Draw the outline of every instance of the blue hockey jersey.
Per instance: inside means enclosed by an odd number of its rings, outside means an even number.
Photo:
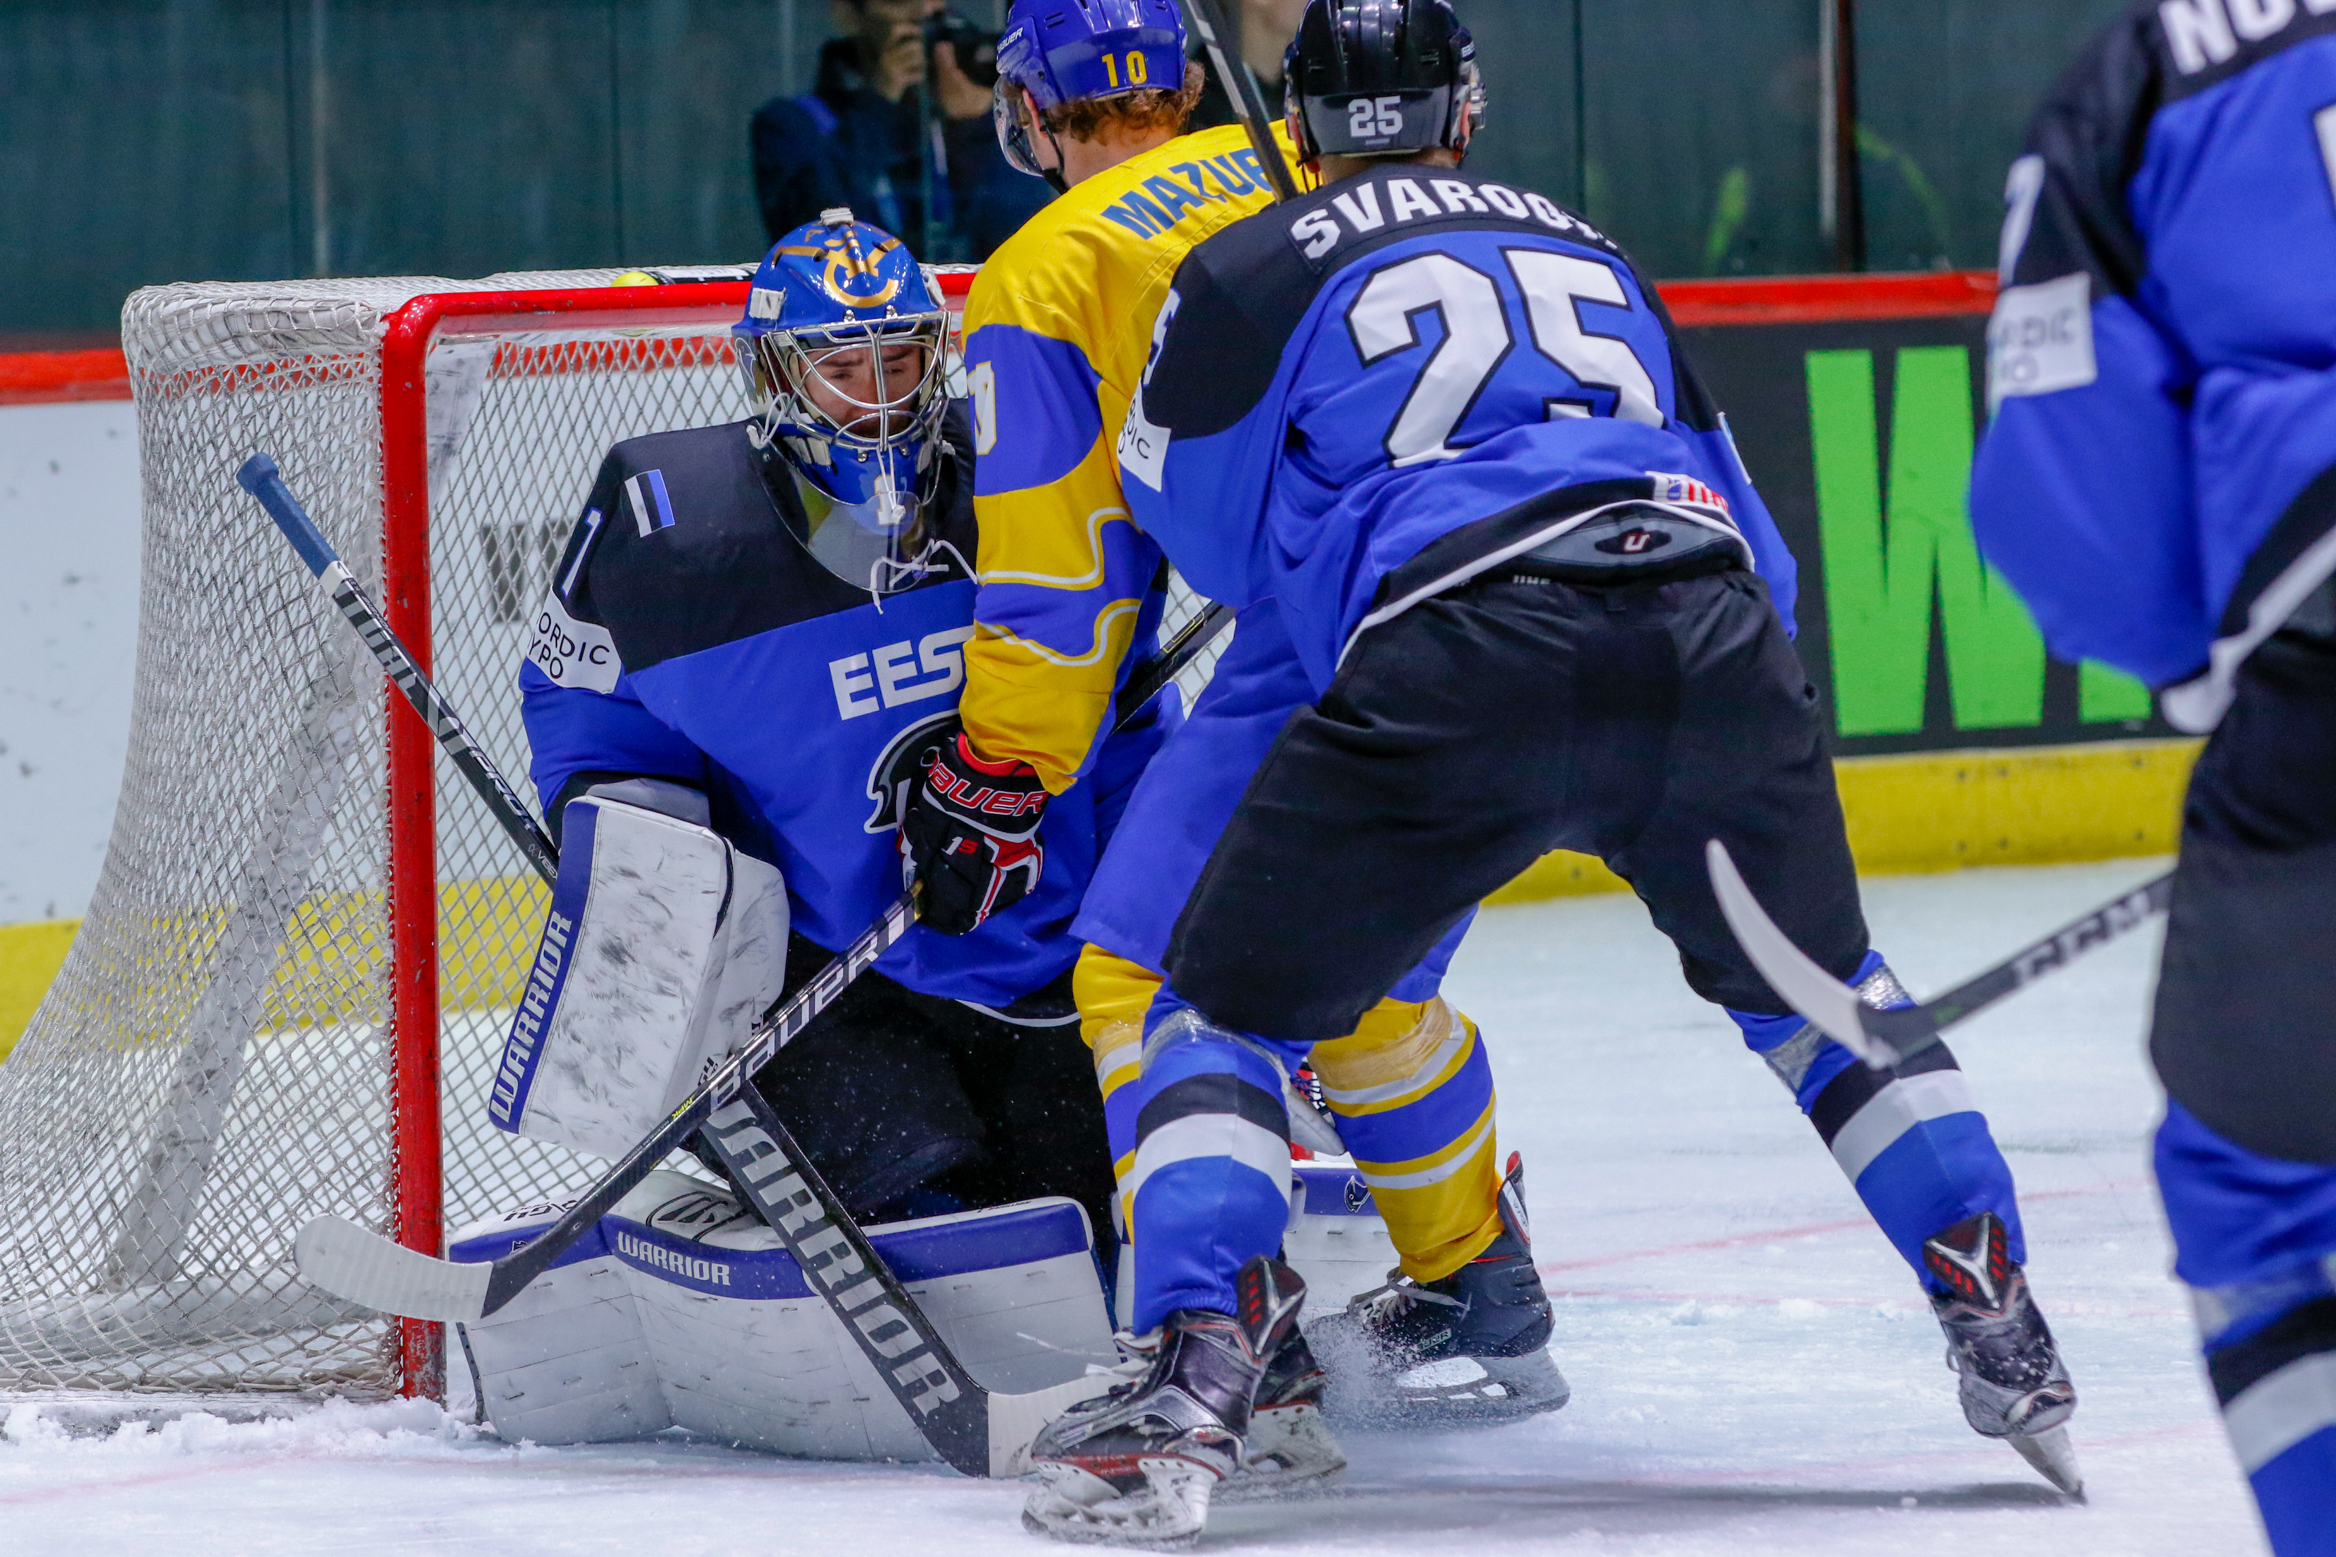
[[[970,490],[954,454],[933,507],[941,513],[939,567],[881,600],[830,572],[802,545],[803,516],[793,477],[734,424],[631,438],[609,451],[554,577],[520,675],[535,783],[548,816],[594,780],[638,774],[672,779],[708,793],[717,831],[783,872],[795,931],[823,948],[841,949],[903,891],[895,822],[898,786],[912,778],[908,760],[933,728],[954,718],[976,591],[963,562],[976,554]],[[1092,778],[1050,805],[1041,830],[1047,856],[1038,889],[962,938],[914,927],[873,966],[917,992],[998,1008],[1067,971],[1079,947],[1068,931],[1111,825],[1164,728],[1156,722],[1106,739]],[[964,448],[963,416],[952,414],[953,445]]]
[[[1980,546],[2026,598],[2056,653],[2105,660],[2167,691],[2163,707],[2177,726],[2203,731],[2220,718],[2237,665],[2336,565],[2336,7],[2321,0],[2158,0],[2136,5],[2092,43],[2039,109],[2009,180],[1988,380],[1994,416],[1975,463],[1970,506]]]
[[[1543,541],[1589,511],[1618,502],[1654,502],[1738,533],[1790,622],[1794,563],[1736,456],[1722,420],[1682,356],[1660,301],[1610,239],[1544,197],[1439,168],[1392,164],[1232,224],[1187,255],[1156,325],[1152,357],[1118,441],[1130,510],[1197,590],[1240,607],[1271,595],[1318,696],[1356,631]]]

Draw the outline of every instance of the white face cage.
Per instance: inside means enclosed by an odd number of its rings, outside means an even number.
[[[946,407],[945,375],[949,320],[945,312],[936,311],[871,321],[841,321],[831,325],[769,331],[754,338],[752,350],[739,354],[762,444],[784,435],[823,441],[857,453],[886,453],[933,431]],[[886,364],[887,349],[905,344],[921,347],[921,361],[914,365]]]

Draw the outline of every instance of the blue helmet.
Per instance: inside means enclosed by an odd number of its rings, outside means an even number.
[[[1041,113],[1075,100],[1111,97],[1148,89],[1180,91],[1184,83],[1186,33],[1178,0],[1014,0],[997,51],[998,79],[993,98],[993,116],[1000,144],[1012,166],[1033,176],[1047,176],[1032,153],[1027,126],[1010,89],[1024,88]]]
[[[926,522],[943,461],[939,428],[947,406],[945,375],[950,322],[920,266],[899,240],[838,207],[781,238],[755,272],[746,315],[732,330],[752,409],[749,433],[758,448],[775,449],[795,473],[809,528],[800,538],[831,572],[879,592],[917,568],[938,524]]]

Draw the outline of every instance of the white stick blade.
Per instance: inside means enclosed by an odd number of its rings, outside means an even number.
[[[1096,1372],[1044,1390],[1021,1394],[989,1393],[990,1476],[999,1479],[1012,1479],[1030,1472],[1029,1451],[1032,1440],[1042,1428],[1079,1402],[1104,1394],[1119,1379],[1114,1375]]]
[[[1860,1014],[1863,1008],[1854,990],[1824,971],[1786,936],[1760,906],[1722,843],[1715,838],[1707,843],[1707,865],[1722,912],[1751,961],[1779,996],[1807,1020],[1870,1065],[1886,1063],[1863,1028]]]
[[[471,1323],[482,1318],[492,1265],[448,1262],[408,1249],[337,1216],[323,1216],[306,1223],[296,1238],[296,1255],[301,1276],[314,1286],[385,1313],[416,1319]]]

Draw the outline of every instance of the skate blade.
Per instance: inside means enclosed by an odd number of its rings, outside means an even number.
[[[1357,1425],[1392,1425],[1415,1428],[1504,1422],[1561,1409],[1570,1401],[1570,1386],[1546,1349],[1516,1357],[1455,1357],[1419,1365],[1391,1377],[1379,1373],[1338,1396],[1340,1421]]]
[[[1249,1453],[1239,1470],[1216,1489],[1212,1497],[1216,1503],[1248,1503],[1327,1492],[1348,1466],[1319,1409],[1301,1406],[1262,1411],[1252,1420],[1248,1443]]]
[[[1066,1543],[1150,1550],[1180,1550],[1193,1546],[1204,1529],[1217,1476],[1213,1471],[1182,1458],[1141,1459],[1144,1488],[1122,1493],[1079,1467],[1056,1464],[1036,1468],[1042,1484],[1026,1500],[1022,1522],[1030,1531]]]
[[[2082,1497],[2083,1480],[2065,1425],[2035,1435],[2019,1434],[2008,1435],[2007,1440],[2026,1462],[2062,1492]]]

